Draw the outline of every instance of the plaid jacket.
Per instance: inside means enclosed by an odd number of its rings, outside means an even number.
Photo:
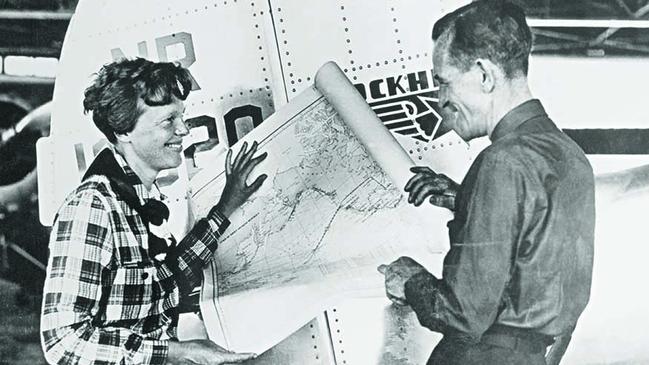
[[[176,339],[179,298],[181,289],[186,291],[200,284],[202,268],[211,258],[217,247],[217,240],[230,223],[214,209],[208,218],[201,219],[177,246],[160,262],[148,255],[147,228],[138,214],[116,195],[106,177],[96,175],[87,179],[68,196],[58,213],[53,226],[49,245],[50,249],[41,318],[41,339],[47,362],[63,364],[164,364],[168,350],[168,339]],[[116,159],[129,178],[137,182],[134,186],[142,204],[151,197],[135,174],[116,152]],[[154,187],[154,194],[159,196],[159,191]]]

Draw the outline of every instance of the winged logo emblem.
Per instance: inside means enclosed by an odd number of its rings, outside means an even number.
[[[433,89],[385,99],[369,103],[370,106],[387,127],[392,132],[408,136],[426,142],[433,140],[436,136],[437,132],[442,121],[442,117],[437,110],[439,100],[437,96],[437,88]]]

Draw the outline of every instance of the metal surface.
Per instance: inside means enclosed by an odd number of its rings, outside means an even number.
[[[362,365],[366,364],[389,365],[416,365],[425,363],[437,342],[441,339],[441,335],[430,331],[422,327],[410,307],[392,304],[387,298],[366,298],[364,299],[351,299],[340,304],[326,312],[331,324],[331,336],[335,353],[336,364]]]
[[[259,365],[298,364],[321,365],[331,365],[335,363],[326,314],[323,313],[307,323],[273,348],[261,354],[253,360],[246,362],[246,364]],[[199,316],[192,313],[185,313],[180,316],[178,335],[180,340],[201,339],[208,338],[207,332]],[[255,327],[249,330],[254,331]]]
[[[249,362],[250,364],[259,365],[294,364],[303,364],[324,365],[335,364],[326,316],[322,314],[298,330],[292,335],[271,349],[262,354],[257,358]]]

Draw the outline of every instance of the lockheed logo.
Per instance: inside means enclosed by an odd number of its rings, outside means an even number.
[[[428,71],[420,71],[403,76],[391,77],[371,81],[367,84],[356,84],[355,86],[368,102],[371,107],[389,130],[404,135],[426,142],[433,140],[436,136],[437,132],[442,121],[442,117],[437,110],[439,100],[437,94],[438,88],[432,85],[432,73]]]

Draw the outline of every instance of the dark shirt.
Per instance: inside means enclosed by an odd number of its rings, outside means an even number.
[[[492,144],[478,155],[460,186],[456,199],[455,218],[448,223],[451,246],[443,265],[443,278],[439,279],[427,272],[418,273],[406,282],[405,292],[407,301],[416,313],[422,325],[439,332],[458,331],[477,339],[493,324],[531,330],[537,333],[554,336],[571,331],[589,300],[592,272],[595,215],[594,200],[594,179],[591,167],[581,148],[554,125],[538,100],[530,100],[513,109],[498,123],[491,136]]]

